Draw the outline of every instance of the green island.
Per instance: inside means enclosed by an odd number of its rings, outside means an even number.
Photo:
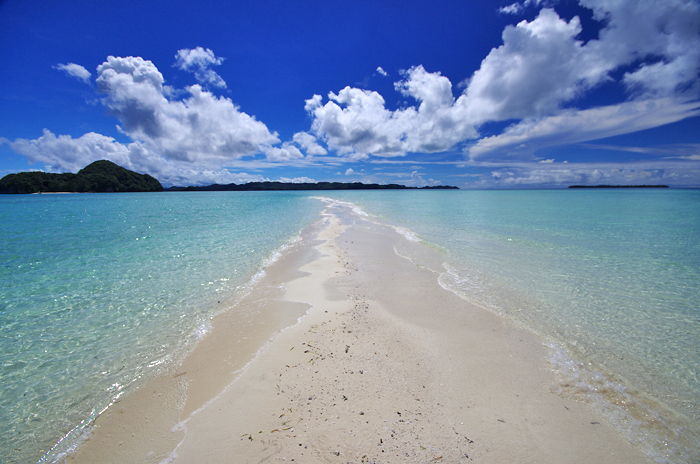
[[[91,163],[76,174],[70,173],[21,172],[7,175],[0,180],[0,194],[68,193],[150,192],[215,191],[264,191],[301,190],[379,190],[402,189],[419,189],[418,187],[412,187],[396,184],[376,184],[329,182],[307,183],[263,182],[253,182],[242,184],[235,184],[179,187],[175,186],[164,189],[158,180],[147,174],[140,174],[126,169],[110,161],[102,160]],[[458,186],[425,186],[420,189],[457,189]]]
[[[126,169],[110,161],[101,160],[94,162],[82,169],[77,174],[66,173],[22,172],[8,175],[0,179],[0,193],[9,194],[54,193],[62,192],[73,193],[137,192],[158,192],[163,191],[163,187],[158,180],[147,174],[140,174]]]
[[[242,184],[228,184],[224,185],[216,184],[205,186],[171,187],[163,190],[168,192],[189,191],[273,191],[292,190],[296,191],[309,190],[386,190],[409,189],[458,189],[458,187],[450,186],[442,186],[410,187],[398,184],[367,184],[358,182],[352,183],[330,182],[306,183],[288,183],[282,182],[269,181],[265,182],[253,182]]]

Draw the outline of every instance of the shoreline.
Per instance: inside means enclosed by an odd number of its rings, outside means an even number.
[[[285,312],[292,324],[257,339],[263,347],[251,352],[247,363],[237,345],[225,351],[226,336],[240,322],[227,313],[212,321],[212,329],[177,371],[132,393],[97,421],[93,434],[70,460],[77,462],[229,462],[234,455],[237,462],[285,461],[306,462],[469,462],[651,462],[639,450],[627,442],[588,406],[552,393],[555,378],[540,340],[496,315],[471,305],[438,285],[435,274],[397,255],[392,243],[403,239],[395,229],[361,220],[339,202],[329,204],[325,228],[306,250],[291,254],[270,266],[269,273],[243,304],[279,305],[273,312]],[[155,399],[161,399],[155,409],[144,409]],[[296,325],[290,313],[300,314]]]

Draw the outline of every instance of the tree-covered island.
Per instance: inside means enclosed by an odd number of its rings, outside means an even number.
[[[91,163],[76,174],[66,173],[23,172],[8,175],[0,179],[0,194],[59,193],[57,192],[78,193],[131,192],[154,192],[209,191],[250,191],[355,190],[378,190],[419,189],[397,184],[378,184],[330,182],[306,183],[293,183],[269,181],[240,184],[214,184],[206,186],[171,187],[164,189],[158,180],[147,174],[140,174],[126,169],[110,161],[102,160]],[[437,185],[422,187],[420,189],[458,189],[458,187]]]
[[[0,193],[9,194],[52,193],[61,192],[81,193],[124,192],[158,192],[163,191],[163,187],[158,180],[147,174],[140,174],[126,169],[110,161],[102,160],[94,162],[82,169],[77,174],[69,173],[22,172],[14,174],[10,174],[0,179]]]

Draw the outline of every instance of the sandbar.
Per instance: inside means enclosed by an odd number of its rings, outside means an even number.
[[[259,463],[264,462],[328,463],[468,463],[639,463],[652,462],[636,447],[628,442],[589,406],[557,393],[557,381],[542,340],[489,311],[472,305],[439,285],[436,269],[423,264],[428,260],[440,261],[439,252],[420,243],[410,244],[427,256],[423,262],[407,259],[398,252],[408,239],[394,228],[370,220],[343,203],[328,200],[323,222],[310,229],[298,249],[269,266],[264,277],[247,296],[212,321],[212,329],[182,363],[116,404],[98,419],[92,432],[69,462]]]

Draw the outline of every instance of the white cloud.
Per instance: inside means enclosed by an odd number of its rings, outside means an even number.
[[[313,117],[312,130],[315,134],[326,141],[331,149],[337,150],[340,154],[349,155],[354,158],[365,158],[370,154],[381,156],[402,155],[403,151],[400,139],[401,131],[397,124],[398,120],[391,118],[391,112],[385,109],[384,100],[378,93],[350,87],[346,87],[337,94],[330,92],[329,97],[330,101],[322,106],[316,96],[307,102],[307,108],[314,108],[311,112]]]
[[[313,118],[312,132],[340,154],[355,159],[364,159],[371,155],[382,157],[402,156],[409,152],[437,152],[446,150],[463,140],[477,135],[474,127],[465,116],[462,109],[454,105],[450,81],[439,73],[429,73],[420,65],[404,73],[405,79],[395,84],[395,88],[406,96],[415,99],[419,104],[417,108],[412,106],[394,111],[386,110],[384,98],[377,92],[348,87],[344,88],[337,94],[331,92],[325,105],[321,96],[317,95],[306,101],[306,109]]]
[[[666,0],[660,3],[648,0],[630,1],[595,0],[579,0],[582,5],[593,10],[595,19],[606,22],[606,27],[600,31],[600,39],[587,44],[593,54],[600,57],[608,57],[614,67],[641,61],[635,70],[626,73],[624,81],[631,89],[656,96],[665,96],[685,94],[691,97],[698,97],[698,73],[700,62],[700,4],[691,0]]]
[[[426,181],[418,171],[413,171],[411,174],[411,180],[405,183],[409,186],[423,187],[430,185],[437,185],[441,182],[437,182],[432,179]]]
[[[700,167],[696,161],[680,157],[673,159],[660,158],[629,162],[563,162],[541,163],[530,161],[497,162],[489,161],[480,162],[470,161],[467,165],[480,170],[487,170],[488,174],[479,174],[480,180],[468,185],[475,188],[508,188],[536,186],[561,188],[576,184],[598,185],[603,184],[619,185],[664,184],[679,187],[700,187]]]
[[[132,139],[131,143],[121,143],[113,138],[91,132],[76,139],[67,135],[56,135],[45,129],[42,136],[33,140],[17,139],[9,144],[13,150],[26,156],[31,163],[43,163],[46,170],[56,172],[75,172],[95,160],[108,159],[126,168],[139,172],[147,172],[167,184],[237,183],[243,180],[264,180],[262,176],[252,176],[245,173],[233,174],[223,167],[233,165],[235,161],[261,153],[265,154],[269,163],[300,160],[305,156],[289,141],[275,148],[280,141],[276,133],[271,133],[263,123],[241,111],[230,99],[216,96],[196,84],[181,91],[166,88],[162,75],[153,63],[140,57],[110,57],[97,70],[97,91],[104,95],[101,102],[120,122],[119,130]],[[201,66],[220,62],[210,50],[204,51],[199,48],[181,54],[183,67]],[[326,151],[316,143],[313,136],[307,134],[298,138],[311,153],[319,154]],[[177,100],[170,97],[185,94],[184,99]]]
[[[220,57],[216,57],[214,53],[211,49],[205,49],[201,47],[197,47],[194,49],[182,49],[177,52],[175,66],[182,70],[189,71],[194,71],[196,79],[203,85],[211,85],[217,87],[225,88],[227,83],[215,72],[211,70],[211,66],[222,64],[224,59]]]
[[[269,131],[265,125],[239,110],[230,99],[216,96],[196,84],[188,88],[189,97],[181,101],[170,100],[164,95],[162,75],[152,63],[139,57],[114,58],[110,56],[107,61],[98,67],[97,89],[106,95],[102,102],[120,121],[123,132],[135,141],[140,141],[150,150],[168,159],[200,163],[206,165],[219,165],[227,160],[253,155],[263,147],[280,142],[277,135]]]
[[[552,1],[546,2],[542,0],[526,0],[523,2],[517,2],[510,5],[499,8],[499,13],[506,14],[519,14],[527,8],[531,6],[538,6],[541,4],[546,3],[550,4],[555,2],[554,0]]]
[[[572,185],[654,185],[697,186],[697,180],[700,174],[700,169],[675,169],[671,170],[660,168],[644,169],[631,164],[624,167],[601,167],[580,166],[570,169],[563,164],[553,169],[511,169],[500,171],[492,171],[490,179],[484,179],[478,185],[485,187],[505,187],[534,186],[565,187]]]
[[[420,103],[418,111],[425,113],[434,113],[443,107],[451,106],[454,100],[452,93],[452,86],[450,81],[438,72],[434,73],[429,73],[421,66],[415,67],[404,73],[405,80],[395,83],[394,88],[404,95],[412,97]]]
[[[55,66],[55,70],[56,69],[63,71],[70,76],[78,79],[84,82],[89,84],[90,82],[91,73],[87,69],[80,65],[73,63],[69,63],[67,64],[59,64]]]
[[[599,39],[584,42],[579,38],[583,28],[577,16],[566,22],[551,8],[543,8],[534,19],[504,28],[502,45],[492,50],[468,82],[464,93],[455,100],[450,81],[439,73],[429,73],[421,66],[411,68],[394,88],[419,104],[389,112],[384,97],[376,92],[348,87],[336,94],[330,92],[326,104],[318,94],[306,101],[306,109],[313,119],[311,132],[342,156],[358,159],[402,156],[409,152],[433,153],[447,150],[459,143],[478,138],[476,128],[487,122],[514,120],[519,121],[498,135],[478,140],[468,153],[474,158],[532,158],[535,151],[540,148],[597,139],[652,128],[697,115],[697,105],[691,104],[700,94],[700,10],[696,2],[689,0],[670,0],[665,2],[612,0],[581,0],[582,5],[593,10],[596,19],[605,25],[599,33]],[[602,83],[613,81],[613,71],[630,66],[620,81],[629,90],[629,101],[602,107],[580,110],[565,106]],[[537,0],[527,0],[505,7],[504,13],[556,3]]]
[[[496,136],[481,139],[469,150],[472,157],[504,156],[505,150],[511,150],[510,157],[529,157],[539,148],[602,138],[655,127],[696,115],[696,106],[689,104],[700,92],[698,73],[700,66],[700,15],[697,4],[687,0],[671,0],[663,3],[644,1],[580,0],[583,5],[592,9],[597,19],[606,22],[598,40],[583,41],[578,38],[583,29],[578,16],[566,22],[551,8],[543,8],[534,20],[520,22],[503,30],[503,45],[492,50],[468,82],[464,93],[455,100],[450,81],[438,72],[429,73],[421,66],[412,67],[395,86],[396,90],[416,101],[417,105],[391,111],[386,108],[384,97],[377,92],[349,87],[328,95],[328,101],[317,95],[306,101],[306,109],[313,118],[311,132],[342,156],[358,159],[402,156],[409,152],[433,153],[447,150],[462,142],[478,138],[476,128],[487,122],[513,120],[520,121]],[[600,84],[612,80],[612,71],[633,65],[620,81],[630,90],[630,102],[580,111],[565,106]],[[506,8],[515,9],[546,4],[538,0],[528,0]]]
[[[348,168],[345,172],[346,177],[347,176],[353,174],[355,172],[352,168]]]
[[[194,49],[184,49],[178,50],[176,57],[177,61],[176,65],[183,70],[191,70],[194,68],[199,69],[208,67],[212,65],[221,65],[224,59],[220,57],[216,57],[214,53],[211,49],[205,49],[199,46]]]
[[[591,9],[601,28],[596,39],[583,42],[580,18],[563,19],[551,8],[544,8],[530,21],[521,21],[502,30],[502,45],[492,49],[466,83],[463,93],[455,96],[449,78],[418,65],[405,72],[393,88],[406,99],[397,110],[388,110],[385,98],[376,91],[348,87],[324,97],[315,95],[304,103],[311,120],[311,129],[294,134],[293,140],[281,144],[278,135],[261,122],[241,111],[230,99],[213,95],[207,88],[226,84],[212,69],[224,60],[203,47],[178,50],[175,66],[194,73],[200,84],[183,89],[169,88],[154,64],[139,57],[110,58],[97,68],[97,90],[104,95],[103,104],[119,121],[121,131],[133,141],[127,145],[92,132],[76,139],[47,132],[36,140],[17,139],[11,146],[53,169],[83,167],[82,160],[112,156],[170,180],[195,170],[202,179],[226,175],[221,166],[244,165],[242,158],[263,154],[255,163],[314,164],[314,155],[325,164],[340,164],[350,159],[387,159],[415,153],[439,153],[469,142],[468,154],[472,162],[527,160],[541,168],[564,163],[539,163],[538,149],[584,142],[656,127],[700,115],[700,5],[694,0],[578,0],[581,6]],[[605,106],[580,109],[571,106],[585,101],[586,94],[603,83],[619,86],[619,95]],[[556,0],[525,0],[499,9],[503,13],[519,13],[526,9],[555,5]],[[479,139],[478,128],[495,121],[514,121],[509,127],[492,136]],[[87,83],[92,75],[82,66],[71,63],[55,67]],[[510,176],[523,182],[545,176],[530,169]],[[501,179],[511,178],[503,169],[495,168]],[[375,72],[388,75],[380,66]]]
[[[519,3],[514,3],[510,5],[509,5],[499,8],[499,12],[503,14],[519,14],[523,9],[523,5]]]
[[[471,158],[528,158],[539,148],[599,139],[659,126],[700,114],[694,101],[700,93],[700,33],[700,10],[695,2],[683,0],[671,0],[663,2],[635,1],[581,0],[581,4],[593,10],[596,19],[606,23],[598,39],[584,43],[576,39],[582,28],[577,17],[566,23],[552,9],[543,9],[533,22],[524,21],[503,30],[503,46],[491,51],[469,83],[464,95],[458,99],[457,105],[464,105],[475,123],[513,119],[521,120],[498,135],[481,139],[469,151]],[[632,98],[625,103],[583,110],[561,108],[564,103],[571,101],[602,82],[612,80],[611,71],[630,65],[635,66],[620,80],[628,89]]]
[[[104,159],[112,161],[121,166],[137,172],[150,174],[166,185],[203,185],[215,183],[239,183],[268,180],[262,176],[243,173],[232,173],[225,169],[214,165],[210,166],[195,164],[183,161],[165,159],[158,154],[151,151],[139,142],[123,144],[110,137],[95,133],[88,133],[75,139],[67,135],[57,136],[45,128],[43,135],[35,140],[17,139],[9,144],[15,152],[26,156],[30,163],[42,163],[47,172],[76,172],[92,162]]]
[[[584,147],[598,149],[617,151],[625,151],[635,153],[640,153],[661,156],[668,158],[673,158],[693,160],[700,160],[700,143],[678,144],[640,147],[636,146],[604,145],[606,144],[582,144]]]
[[[305,110],[308,112],[312,112],[321,107],[323,98],[321,95],[314,95],[312,98],[305,100]]]
[[[290,178],[282,177],[278,180],[281,182],[288,183],[316,183],[315,179],[307,177],[300,177]]]
[[[286,141],[280,148],[269,146],[265,146],[261,147],[262,152],[265,154],[268,160],[282,162],[294,160],[303,158],[303,155],[297,147]]]
[[[388,74],[381,66],[376,69],[376,70],[379,74],[386,77],[387,75],[388,77]]]
[[[700,103],[680,103],[671,99],[637,101],[580,111],[570,110],[551,117],[525,120],[508,128],[500,135],[483,138],[469,149],[469,154],[472,159],[530,159],[536,150],[547,147],[577,143],[635,132],[679,121],[686,118],[700,115]]]
[[[128,169],[135,168],[130,159],[132,154],[142,154],[139,144],[124,145],[109,137],[92,132],[75,139],[67,135],[57,136],[45,128],[42,136],[34,140],[18,139],[10,143],[11,149],[27,157],[31,163],[43,163],[48,171],[65,171],[76,172],[91,162],[102,159],[108,159]]]
[[[322,147],[314,136],[306,132],[301,132],[294,134],[293,141],[299,145],[306,151],[307,155],[316,156],[321,156],[327,154],[327,150]]]
[[[606,78],[610,65],[602,64],[587,53],[581,41],[575,40],[582,28],[577,16],[568,23],[560,18],[554,10],[544,8],[533,22],[522,21],[515,26],[507,26],[503,32],[503,45],[491,51],[483,61],[479,70],[475,72],[459,102],[475,123],[545,116],[558,111],[562,103],[573,99]]]

